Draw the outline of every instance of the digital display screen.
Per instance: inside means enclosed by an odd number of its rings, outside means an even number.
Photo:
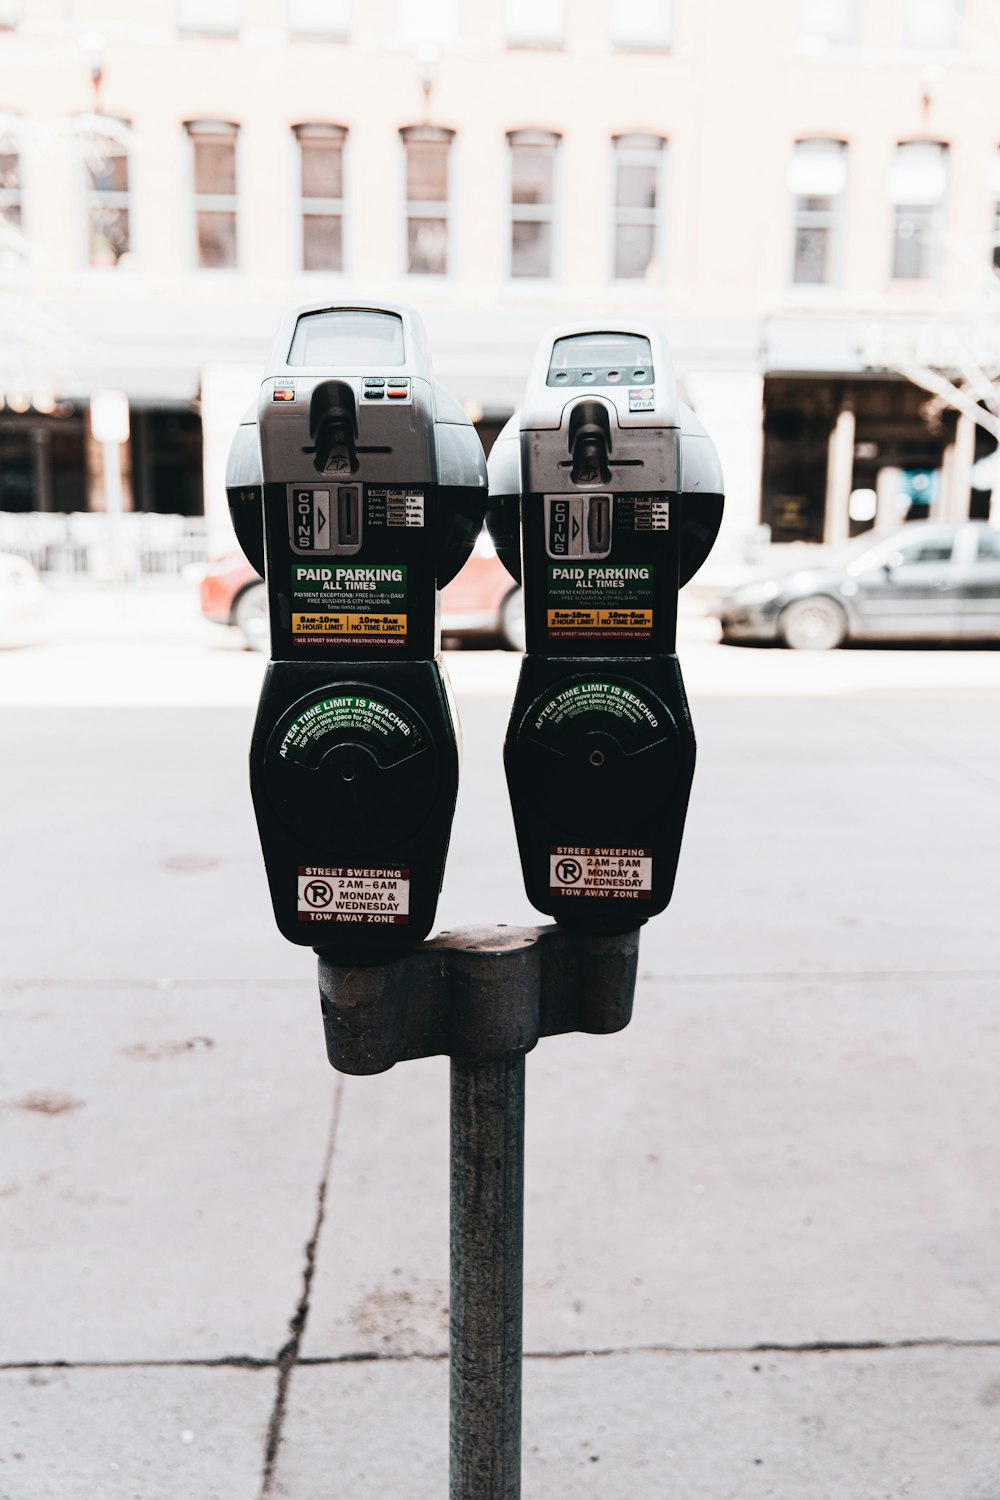
[[[609,332],[598,332],[560,338],[554,343],[549,369],[550,374],[562,370],[599,369],[620,368],[624,376],[634,368],[649,369],[651,365],[651,347],[648,339],[637,335]]]
[[[377,311],[340,309],[306,314],[298,319],[288,358],[288,365],[302,367],[340,366],[380,368],[403,365],[405,357],[402,319],[396,314]]]

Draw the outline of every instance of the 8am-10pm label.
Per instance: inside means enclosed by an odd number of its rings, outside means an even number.
[[[407,568],[405,564],[374,565],[328,562],[292,565],[292,637],[296,645],[405,646],[407,635]]]

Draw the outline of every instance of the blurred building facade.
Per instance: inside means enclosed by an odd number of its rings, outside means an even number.
[[[656,317],[669,331],[679,383],[722,450],[728,497],[723,556],[738,558],[763,521],[777,541],[834,541],[903,512],[957,517],[988,512],[993,439],[971,417],[930,401],[900,370],[996,364],[1000,201],[1000,9],[995,0],[772,0],[762,9],[729,0],[153,0],[0,0],[0,512],[101,510],[104,479],[86,414],[95,391],[122,389],[131,403],[131,437],[122,454],[127,507],[208,517],[211,546],[227,545],[223,468],[231,434],[255,387],[280,311],[291,302],[343,295],[407,300],[423,311],[439,377],[491,437],[517,404],[537,334],[561,319]]]

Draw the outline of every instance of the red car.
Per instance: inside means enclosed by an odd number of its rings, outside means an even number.
[[[520,587],[514,583],[498,559],[485,529],[461,572],[441,593],[441,628],[443,637],[499,639],[509,650],[524,651],[524,624],[523,601]],[[207,619],[240,629],[249,647],[263,652],[269,649],[269,627],[264,583],[241,553],[231,553],[209,564],[201,583],[201,610]]]

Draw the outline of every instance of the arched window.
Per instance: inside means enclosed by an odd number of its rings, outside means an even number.
[[[230,122],[207,120],[185,122],[192,149],[193,215],[197,267],[204,269],[232,269],[238,265],[238,172],[237,152],[239,126]]]
[[[839,281],[847,171],[847,147],[843,142],[829,139],[813,139],[796,142],[789,167],[788,185],[792,203],[793,241],[791,281],[796,285],[830,285]]]
[[[13,266],[23,259],[24,243],[22,230],[23,212],[23,184],[20,127],[16,117],[0,115],[0,265]]]
[[[339,125],[320,123],[304,123],[292,127],[298,144],[301,224],[301,266],[304,271],[322,271],[339,272],[344,269],[344,164],[347,130]]]
[[[959,44],[961,36],[961,0],[903,0],[902,17],[902,46],[927,50],[955,47]]]
[[[613,274],[616,279],[643,279],[655,274],[659,252],[658,239],[663,190],[662,186],[665,142],[660,136],[647,134],[627,134],[614,137],[615,194]]]
[[[519,278],[549,278],[553,273],[555,220],[557,204],[557,155],[560,137],[555,133],[538,130],[517,130],[509,133],[511,197],[511,276]]]
[[[92,268],[111,269],[127,264],[132,257],[132,240],[129,148],[131,140],[131,127],[128,121],[102,115],[79,116],[74,122],[83,157],[84,190],[86,207],[87,262]]]
[[[853,44],[856,36],[857,18],[856,0],[799,0],[798,43],[803,50],[820,51],[830,47],[847,47]]]
[[[614,44],[620,48],[649,49],[664,50],[670,47],[672,24],[672,0],[614,0],[612,11],[612,33]]]
[[[943,143],[920,141],[897,144],[889,182],[889,189],[893,212],[891,275],[893,279],[916,280],[936,279],[940,271],[944,209],[947,185],[948,147]]]
[[[511,46],[554,48],[563,46],[565,40],[566,20],[566,0],[505,0],[505,20],[507,43]]]
[[[351,8],[350,0],[287,0],[286,11],[288,32],[293,36],[345,40],[350,34]]]
[[[445,275],[448,270],[449,240],[449,160],[454,131],[426,125],[403,128],[400,132],[405,154],[406,269],[409,274],[428,275]]]

